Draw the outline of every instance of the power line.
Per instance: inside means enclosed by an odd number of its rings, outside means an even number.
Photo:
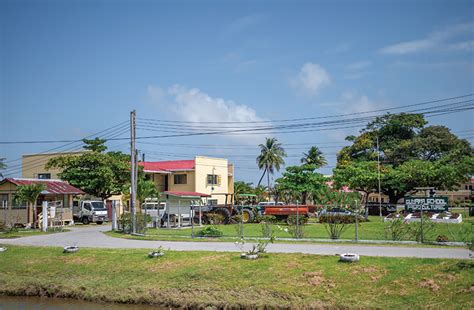
[[[161,122],[166,123],[198,123],[221,124],[230,124],[228,123],[240,124],[249,123],[247,124],[261,123],[284,122],[289,122],[311,120],[317,119],[332,118],[365,114],[370,113],[386,112],[387,111],[401,109],[409,107],[424,105],[458,99],[474,96],[473,93],[452,97],[439,99],[401,106],[375,110],[359,112],[344,114],[339,114],[324,116],[314,117],[300,118],[286,119],[274,120],[252,121],[218,121],[214,122],[210,121],[197,121],[193,122],[189,121],[171,120],[160,120],[145,118],[138,118],[144,120]]]

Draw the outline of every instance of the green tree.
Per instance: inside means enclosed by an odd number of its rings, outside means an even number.
[[[106,141],[105,139],[101,139],[97,137],[94,139],[84,139],[82,140],[84,144],[85,144],[84,149],[99,153],[104,152],[107,148],[105,145]]]
[[[314,146],[313,146],[309,149],[308,153],[303,153],[304,158],[303,156],[301,159],[301,163],[304,164],[308,164],[316,166],[316,168],[319,168],[328,164],[322,152],[318,147]]]
[[[141,205],[141,203],[144,203],[147,198],[159,199],[160,198],[160,194],[157,189],[155,183],[151,180],[139,179],[137,183],[137,195],[138,205]]]
[[[309,194],[316,192],[320,189],[326,186],[325,182],[327,181],[325,177],[322,174],[315,172],[316,166],[314,165],[304,165],[300,166],[293,166],[287,167],[281,178],[277,179],[278,188],[284,191],[288,191],[290,194],[297,195],[301,196],[301,203],[305,205]]]
[[[17,199],[21,201],[25,201],[29,203],[29,208],[33,208],[33,227],[36,228],[37,222],[37,200],[42,191],[46,188],[44,184],[30,184],[28,185],[22,185],[18,186],[15,194]]]
[[[275,170],[279,171],[281,166],[285,163],[284,159],[287,155],[281,143],[280,144],[276,138],[266,138],[265,144],[259,144],[260,152],[256,159],[259,170],[265,169],[258,183],[259,186],[266,172],[267,176],[268,194],[270,197],[270,174],[274,174]]]
[[[234,190],[235,202],[237,203],[248,202],[249,199],[246,197],[239,196],[245,194],[252,194],[254,190],[252,187],[252,183],[248,183],[241,181],[235,181],[234,184]]]
[[[473,149],[467,140],[460,139],[444,126],[428,126],[423,114],[401,114],[389,114],[377,118],[366,126],[357,137],[351,136],[346,139],[352,142],[351,146],[344,147],[338,154],[338,165],[334,172],[336,181],[340,185],[346,185],[365,192],[375,191],[377,187],[375,180],[377,180],[377,138],[379,143],[381,169],[381,191],[389,197],[390,203],[394,204],[417,187],[433,186],[441,190],[451,189],[469,178],[474,172]]]
[[[106,149],[103,140],[100,140],[101,144],[97,143],[97,139],[89,140],[84,139],[85,144],[84,148],[91,151],[78,156],[72,155],[68,155],[56,157],[49,160],[46,166],[47,169],[52,168],[57,168],[62,171],[57,175],[63,180],[67,181],[72,185],[95,197],[99,197],[104,200],[113,195],[120,194],[130,181],[130,157],[120,152],[113,152],[103,153]]]

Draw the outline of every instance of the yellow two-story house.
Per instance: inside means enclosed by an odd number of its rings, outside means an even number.
[[[159,191],[166,194],[176,195],[203,196],[202,194],[209,195],[207,199],[207,204],[225,204],[233,203],[234,183],[234,166],[228,163],[227,159],[201,156],[197,156],[193,159],[189,160],[181,160],[150,162],[147,161],[138,163],[143,168],[147,178],[154,181]]]

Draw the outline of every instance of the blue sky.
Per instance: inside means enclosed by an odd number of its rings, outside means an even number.
[[[127,120],[132,109],[136,109],[139,118],[187,121],[257,121],[360,112],[474,93],[474,8],[471,1],[170,1],[4,1],[0,2],[1,43],[0,52],[0,98],[1,110],[0,141],[78,139]],[[236,179],[257,183],[260,174],[255,167],[256,145],[264,140],[265,135],[190,137],[147,140],[148,144],[138,144],[149,160],[189,158],[200,154],[226,156],[236,164]],[[344,136],[357,133],[357,128],[319,132],[275,135],[287,148],[287,165],[296,164],[302,152],[314,142],[327,154],[330,166],[320,170],[328,175],[335,162],[335,153],[344,143]],[[446,125],[465,137],[472,128],[473,112],[468,112],[430,118],[430,123]],[[32,145],[0,145],[0,157],[5,157],[11,167],[22,154],[44,151],[62,144],[36,144]],[[109,142],[112,149],[127,151],[126,141]],[[140,129],[138,135],[161,134]],[[227,146],[210,148],[209,144]]]

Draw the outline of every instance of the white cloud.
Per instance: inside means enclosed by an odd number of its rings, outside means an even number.
[[[327,71],[318,64],[310,63],[305,63],[302,67],[298,75],[294,77],[290,78],[290,84],[295,88],[309,95],[313,96],[319,93],[320,89],[331,84],[331,79]]]
[[[451,40],[460,35],[472,35],[474,32],[474,22],[468,22],[450,26],[438,31],[433,32],[426,37],[420,39],[402,42],[385,47],[379,50],[381,53],[390,54],[407,54],[425,51],[431,49],[448,50],[452,49],[463,50],[472,50],[472,41],[458,42],[451,42]]]
[[[170,87],[164,92],[160,87],[152,86],[148,87],[149,96],[167,112],[173,117],[183,121],[193,122],[251,122],[266,121],[268,120],[258,116],[256,111],[252,108],[243,104],[238,104],[230,100],[211,96],[197,88],[188,88],[178,84]],[[261,139],[261,137],[242,134],[231,136],[240,139],[244,138],[248,141],[251,138],[250,144],[254,142],[254,138]],[[216,126],[215,130],[226,129]],[[232,126],[232,123],[226,124],[221,126]],[[242,129],[246,126],[242,124]]]

